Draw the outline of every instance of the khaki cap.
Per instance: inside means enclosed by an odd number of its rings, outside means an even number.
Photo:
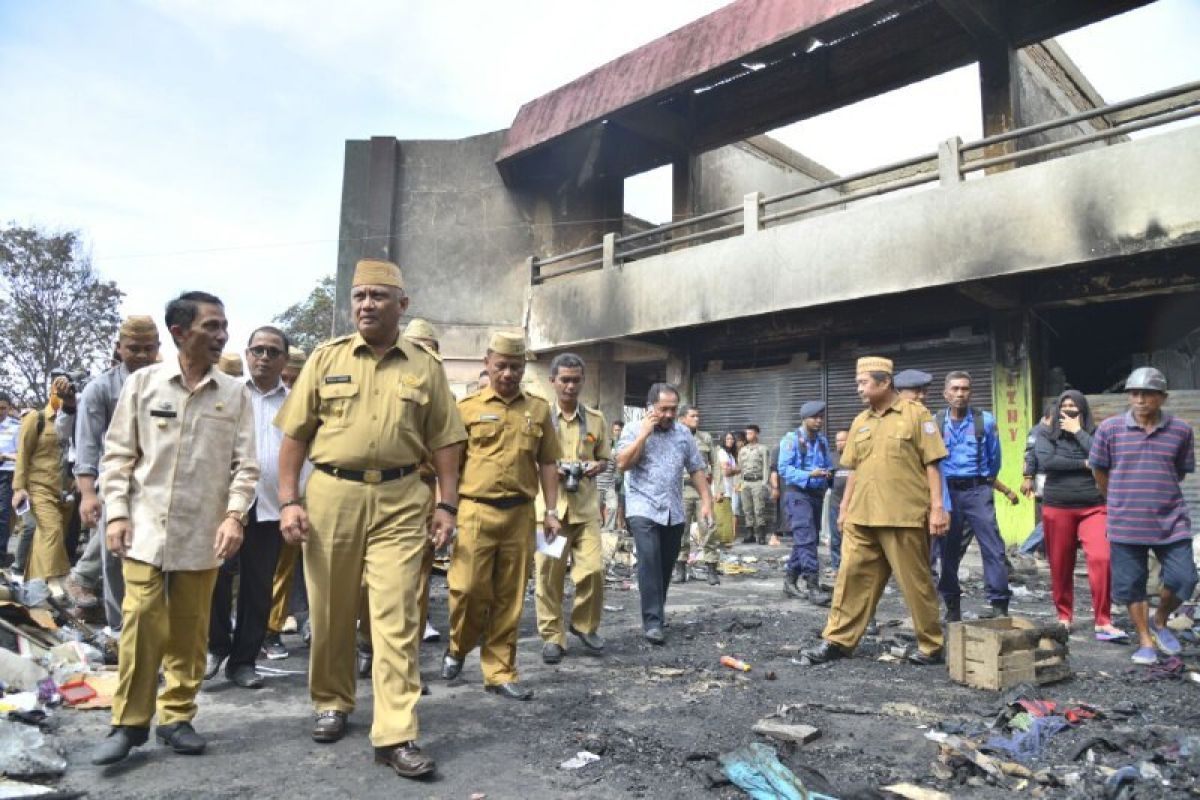
[[[222,372],[232,377],[241,377],[243,374],[243,365],[242,358],[236,353],[224,353],[220,358],[218,364],[218,369]]]
[[[894,369],[893,361],[889,359],[881,357],[862,357],[857,360],[856,374],[860,374],[870,372],[884,372],[891,375]]]
[[[524,356],[526,352],[524,337],[520,335],[495,331],[490,338],[488,347],[489,351],[506,356]]]
[[[119,330],[119,336],[134,338],[147,338],[151,337],[158,338],[158,330],[152,317],[143,315],[133,315],[126,318],[121,324]]]
[[[364,259],[357,262],[351,286],[369,285],[390,286],[403,289],[404,287],[402,276],[399,266],[391,262],[371,259]]]
[[[290,346],[288,352],[288,357],[287,366],[299,369],[303,367],[307,359],[307,353],[302,349],[294,346]]]
[[[408,338],[427,339],[437,341],[438,337],[436,330],[428,321],[422,318],[412,318],[403,331],[403,335]]]

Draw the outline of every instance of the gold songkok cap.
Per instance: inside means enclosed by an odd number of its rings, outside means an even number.
[[[524,356],[526,352],[525,343],[523,336],[509,333],[495,332],[490,338],[488,347],[489,351],[502,355],[515,357]]]
[[[892,360],[881,357],[862,357],[857,360],[856,374],[861,374],[871,372],[883,372],[892,375],[894,368]]]
[[[287,366],[298,369],[302,368],[307,359],[307,355],[303,349],[291,345],[288,350],[288,357]]]
[[[243,374],[243,363],[241,357],[236,353],[224,353],[220,358],[218,364],[218,369],[222,372],[232,377],[241,377]]]
[[[438,337],[437,333],[433,326],[426,320],[422,318],[412,318],[403,331],[403,335],[408,338],[412,338],[427,339],[437,341]]]
[[[158,338],[158,330],[152,317],[143,315],[133,315],[126,318],[121,324],[119,330],[119,336],[134,338],[147,338],[151,337]]]
[[[400,268],[394,263],[382,260],[364,259],[357,262],[351,286],[369,285],[390,286],[403,290],[404,286]]]

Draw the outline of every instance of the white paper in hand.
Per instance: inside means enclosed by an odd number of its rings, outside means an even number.
[[[30,500],[27,496],[22,503],[14,510],[17,515],[22,517],[29,514],[31,510],[31,504]]]
[[[543,530],[537,529],[536,536],[537,552],[552,558],[560,559],[565,551],[566,538],[561,535],[556,536],[552,542],[547,544]]]

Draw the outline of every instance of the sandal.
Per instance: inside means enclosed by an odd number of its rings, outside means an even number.
[[[1095,629],[1095,640],[1101,642],[1108,642],[1124,644],[1129,642],[1129,635],[1124,631],[1112,626],[1100,627]]]

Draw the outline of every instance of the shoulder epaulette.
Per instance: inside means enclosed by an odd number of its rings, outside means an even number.
[[[340,344],[348,341],[353,338],[354,334],[348,334],[327,340],[317,345],[313,349],[314,354],[318,350],[329,347],[336,344]]]

